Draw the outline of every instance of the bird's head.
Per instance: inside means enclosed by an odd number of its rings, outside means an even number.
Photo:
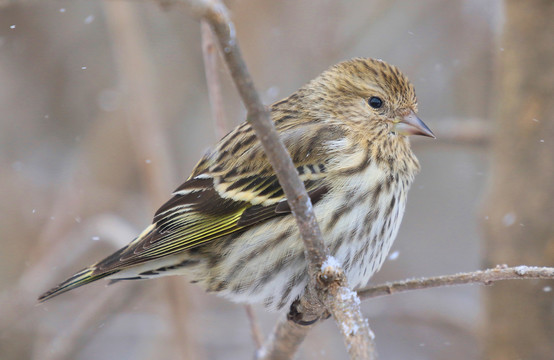
[[[338,64],[332,67],[310,83],[305,89],[311,90],[311,101],[321,103],[313,108],[325,112],[332,117],[345,121],[362,123],[364,127],[368,126],[376,131],[385,131],[390,134],[406,136],[411,135],[419,135],[435,137],[431,130],[417,117],[417,101],[414,87],[406,77],[396,67],[379,60],[364,58],[356,58]]]

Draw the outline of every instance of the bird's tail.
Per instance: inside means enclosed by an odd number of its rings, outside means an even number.
[[[38,299],[39,303],[43,302],[51,298],[76,288],[89,283],[106,277],[118,271],[118,270],[98,274],[94,275],[95,267],[91,267],[82,270],[60,284],[41,295]]]

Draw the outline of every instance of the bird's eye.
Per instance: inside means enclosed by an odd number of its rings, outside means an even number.
[[[378,97],[372,96],[368,101],[368,103],[372,108],[377,109],[381,108],[383,104],[383,101]]]

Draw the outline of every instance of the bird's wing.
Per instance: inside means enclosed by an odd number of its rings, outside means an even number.
[[[241,147],[232,142],[225,143],[225,138],[218,148],[202,159],[189,179],[173,192],[173,197],[162,206],[155,214],[153,224],[128,245],[95,265],[94,275],[117,270],[196,247],[226,235],[238,232],[263,221],[290,213],[286,199],[273,170],[267,161],[257,140],[247,146],[243,135],[240,140]],[[314,204],[328,191],[325,182],[325,164],[314,160],[321,157],[309,156],[309,149],[307,155],[300,155],[300,160],[294,161],[300,176]]]

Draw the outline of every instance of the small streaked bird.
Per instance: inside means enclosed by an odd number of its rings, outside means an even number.
[[[288,97],[271,105],[271,115],[280,137],[284,143],[310,196],[325,242],[333,256],[342,264],[351,287],[362,287],[382,265],[396,236],[403,216],[409,188],[420,166],[410,147],[408,135],[435,136],[417,116],[417,103],[414,87],[397,68],[379,60],[357,58],[335,65]],[[174,191],[171,198],[156,212],[152,224],[126,246],[111,255],[74,275],[56,287],[40,296],[39,302],[99,279],[147,279],[170,275],[184,275],[207,290],[238,302],[263,304],[269,309],[277,310],[289,307],[303,292],[309,280],[303,245],[295,221],[277,179],[251,126],[244,122],[227,135],[199,161],[187,181]]]

